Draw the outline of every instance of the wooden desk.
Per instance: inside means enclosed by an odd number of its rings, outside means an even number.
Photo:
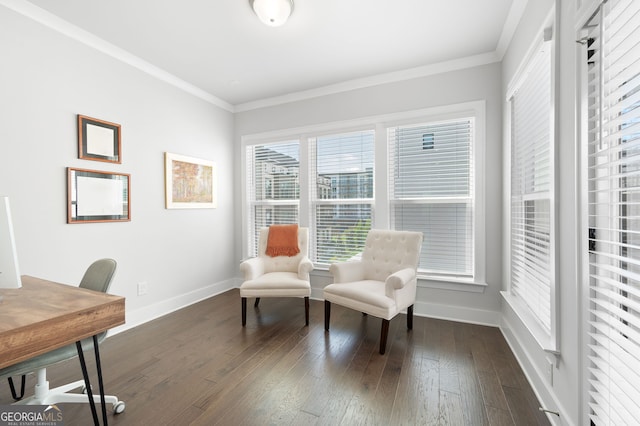
[[[22,289],[1,289],[2,301],[0,301],[0,369],[52,350],[98,334],[125,322],[125,298],[52,282],[28,276],[22,276]]]
[[[99,355],[97,335],[113,327],[124,324],[125,320],[125,298],[71,286],[56,283],[28,276],[22,276],[22,289],[0,289],[0,364],[1,369],[70,344],[76,344],[92,413],[94,424],[99,425],[98,418],[82,349],[79,342],[86,338],[93,337],[102,408],[103,424],[107,425],[107,417]]]

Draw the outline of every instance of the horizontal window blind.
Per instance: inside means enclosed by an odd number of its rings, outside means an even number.
[[[390,215],[392,229],[423,232],[423,243],[419,271],[429,273],[472,277],[474,268],[473,195],[473,118],[466,118],[453,121],[412,125],[388,128]]]
[[[629,0],[610,0],[604,3],[588,25],[587,56],[589,111],[589,159],[588,185],[590,241],[589,268],[589,404],[591,421],[596,425],[640,424],[640,291],[640,2]]]
[[[312,196],[313,234],[312,259],[319,264],[327,264],[351,259],[361,254],[367,233],[371,227],[373,211],[374,143],[375,135],[373,129],[355,132],[317,137],[310,140],[311,167],[310,192]]]
[[[252,234],[249,243],[249,254],[254,257],[257,253],[259,230],[272,224],[291,223],[298,223],[299,207],[299,143],[294,141],[264,145],[248,146],[246,151],[248,204],[250,208],[249,215],[249,228]]]
[[[553,142],[551,122],[551,42],[544,42],[531,59],[526,71],[510,99],[511,117],[511,195],[510,206],[511,228],[510,232],[511,248],[511,286],[510,291],[539,323],[545,335],[551,337],[551,279],[553,274],[551,252],[551,213],[553,208],[551,201],[553,176],[552,165],[552,147]]]

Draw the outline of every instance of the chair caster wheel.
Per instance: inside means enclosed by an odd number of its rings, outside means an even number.
[[[126,406],[124,401],[118,401],[114,406],[114,414],[119,414],[123,412],[124,412]]]

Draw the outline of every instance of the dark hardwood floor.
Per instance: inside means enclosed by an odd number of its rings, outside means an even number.
[[[258,310],[249,304],[246,328],[242,328],[239,291],[232,290],[107,339],[100,345],[106,393],[116,395],[127,404],[123,414],[114,415],[109,404],[109,424],[114,425],[504,425],[547,425],[549,420],[538,410],[539,404],[500,331],[496,328],[418,317],[414,317],[414,329],[408,333],[404,314],[391,321],[386,355],[377,353],[381,320],[332,304],[331,331],[325,334],[323,320],[323,301],[311,301],[310,327],[304,327],[304,299],[262,299]],[[50,367],[47,372],[52,387],[81,378],[78,361],[74,360]],[[61,404],[65,426],[92,424],[90,408],[83,404]],[[12,403],[7,382],[0,389],[0,404]],[[32,393],[35,377],[29,375],[27,393]]]

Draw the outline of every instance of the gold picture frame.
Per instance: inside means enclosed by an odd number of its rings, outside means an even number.
[[[165,197],[167,209],[190,209],[217,208],[217,168],[215,162],[198,158],[165,152]]]

